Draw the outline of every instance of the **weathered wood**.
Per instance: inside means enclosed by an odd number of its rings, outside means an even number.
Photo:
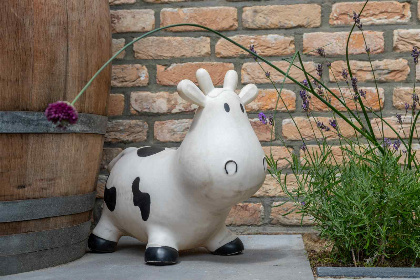
[[[47,105],[58,100],[72,100],[91,77],[109,58],[111,54],[111,41],[109,7],[108,1],[104,0],[1,0],[0,5],[0,83],[1,94],[0,111],[44,111]],[[106,106],[110,80],[110,68],[108,67],[92,84],[86,93],[76,104],[78,112],[106,115]]]
[[[65,196],[90,193],[95,190],[96,183],[103,143],[103,136],[96,134],[0,134],[0,177],[2,184],[0,191],[0,201],[6,201],[22,199],[32,199],[56,196]]]
[[[53,217],[34,220],[24,221],[18,222],[0,223],[0,236],[5,235],[17,234],[33,232],[42,231],[61,228],[68,227],[86,222],[90,220],[90,211],[86,212],[63,216]]]

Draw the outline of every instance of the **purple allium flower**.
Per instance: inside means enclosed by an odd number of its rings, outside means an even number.
[[[44,115],[45,115],[48,120],[57,125],[57,127],[64,128],[69,125],[72,125],[76,123],[78,119],[78,113],[77,111],[70,103],[62,101],[57,101],[57,102],[49,104],[45,111]]]
[[[265,71],[265,76],[268,78],[270,78],[270,74],[271,75],[269,71],[267,71],[266,73]]]
[[[304,142],[301,148],[302,151],[306,151],[307,149],[307,147],[305,143]]]
[[[252,53],[257,54],[256,50],[255,49],[253,44],[251,44],[249,48],[249,49]],[[257,60],[257,57],[254,56],[254,60]]]
[[[402,124],[402,118],[401,114],[396,113],[398,114],[396,114],[397,122],[400,124]]]
[[[321,64],[318,64],[316,69],[318,76],[322,78],[323,68],[322,62]]]
[[[337,130],[337,121],[334,119],[330,119],[329,122],[330,126]]]
[[[343,69],[341,74],[344,79],[347,80],[348,76],[348,73],[346,69]]]
[[[326,56],[325,51],[326,50],[322,47],[318,48],[317,47],[316,51],[320,56],[325,57]]]
[[[267,119],[266,115],[262,112],[260,112],[258,116],[260,121],[264,124],[267,124]]]
[[[363,91],[361,88],[359,91],[360,96],[363,96],[361,97],[366,98],[366,91]]]
[[[354,78],[351,78],[352,86],[355,93],[359,92],[358,91],[358,87],[357,83],[358,81],[356,77],[352,77]]]
[[[361,30],[362,30],[362,24],[360,20],[360,14],[357,14],[357,13],[353,11],[353,19],[357,27]]]
[[[414,46],[412,51],[411,56],[413,57],[415,65],[416,64],[418,63],[418,59],[420,54],[420,52],[417,47]]]
[[[274,119],[273,115],[270,115],[268,118],[269,123],[272,127],[274,124]]]
[[[398,151],[399,148],[401,144],[401,141],[398,139],[394,141],[393,146],[396,151]]]
[[[405,103],[405,107],[406,113],[407,114],[409,108],[409,104],[407,103]]]

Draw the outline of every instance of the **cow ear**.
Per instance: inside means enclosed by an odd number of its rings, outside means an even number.
[[[183,80],[177,85],[177,90],[180,96],[185,100],[192,103],[202,107],[205,107],[206,97],[203,93],[192,81],[188,80]]]
[[[239,96],[243,104],[246,105],[253,101],[257,96],[258,95],[258,91],[257,87],[253,84],[249,84],[243,88],[242,89],[240,92]]]

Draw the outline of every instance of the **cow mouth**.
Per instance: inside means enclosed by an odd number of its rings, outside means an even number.
[[[228,176],[231,176],[237,173],[238,169],[238,165],[237,164],[234,160],[230,160],[225,163],[225,171]]]

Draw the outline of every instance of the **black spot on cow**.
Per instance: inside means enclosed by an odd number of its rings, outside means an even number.
[[[243,114],[244,112],[245,111],[243,106],[240,102],[240,107]]]
[[[158,153],[164,150],[164,148],[158,147],[144,147],[137,150],[137,155],[140,157],[147,157]]]
[[[104,196],[104,200],[106,204],[107,207],[111,212],[115,210],[116,202],[116,189],[117,188],[113,187],[109,189],[108,190],[105,186]]]
[[[229,112],[230,110],[230,106],[226,103],[224,103],[224,108],[226,112]]]
[[[138,177],[133,181],[132,188],[133,196],[133,200],[134,206],[138,206],[140,210],[143,221],[147,221],[149,217],[150,211],[150,206],[151,202],[149,193],[144,193],[140,191],[139,187],[140,181],[140,177]]]

